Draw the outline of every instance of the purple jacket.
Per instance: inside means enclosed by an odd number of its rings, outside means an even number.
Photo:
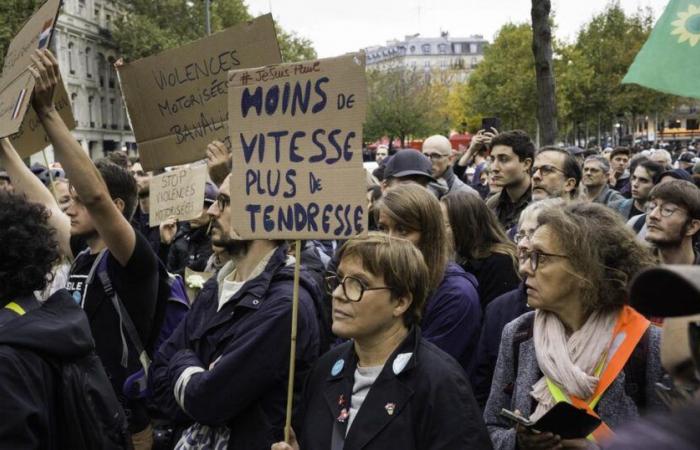
[[[477,292],[478,283],[474,275],[466,272],[456,263],[450,262],[447,267],[442,281],[434,293],[428,298],[425,308],[421,325],[423,337],[456,359],[464,369],[467,375],[471,380],[475,365],[482,315],[479,296]]]

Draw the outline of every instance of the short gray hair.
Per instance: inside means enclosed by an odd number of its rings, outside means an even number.
[[[606,172],[606,173],[610,171],[610,164],[608,160],[604,157],[599,155],[591,155],[585,159],[584,164],[590,161],[595,161],[599,163],[603,168],[603,171]]]

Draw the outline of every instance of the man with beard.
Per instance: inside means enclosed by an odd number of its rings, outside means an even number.
[[[548,198],[562,198],[566,200],[572,200],[577,197],[578,187],[581,180],[581,169],[577,160],[569,151],[555,147],[543,147],[536,154],[531,174],[532,192],[532,200],[536,201]]]
[[[532,195],[530,174],[534,159],[535,147],[529,136],[524,131],[516,130],[502,133],[495,136],[491,142],[491,153],[492,161],[491,168],[493,184],[502,188],[500,193],[489,198],[486,203],[494,212],[506,231],[516,224],[520,214],[530,202]]]
[[[656,186],[652,189],[647,207],[646,223],[647,229],[645,239],[656,248],[661,264],[687,264],[700,265],[700,254],[695,251],[693,244],[694,239],[700,229],[700,189],[688,181],[672,180]]]
[[[50,223],[56,230],[60,248],[66,257],[76,257],[70,271],[66,287],[75,302],[85,310],[95,342],[96,350],[109,377],[116,394],[126,411],[135,449],[149,449],[152,442],[152,431],[145,403],[137,399],[128,399],[123,393],[123,386],[127,377],[141,369],[138,353],[130,339],[126,339],[122,317],[124,312],[129,315],[142,342],[148,342],[151,336],[156,308],[158,281],[158,267],[157,258],[145,238],[135,231],[129,222],[136,207],[136,182],[126,169],[106,161],[95,165],[65,125],[53,102],[55,85],[62,82],[56,59],[49,50],[37,50],[32,59],[34,64],[28,68],[35,80],[33,106],[61,164],[70,180],[71,202],[63,214],[49,191],[40,184],[28,182],[26,178],[20,184],[26,187],[26,194],[31,201],[44,204],[51,212]],[[111,284],[112,292],[108,294],[96,269],[102,259],[106,257],[106,274]],[[81,252],[78,242],[81,236],[89,247]],[[114,292],[120,300],[121,307],[112,302]],[[17,164],[16,172],[26,175],[27,171],[20,170]]]
[[[149,374],[155,401],[183,429],[177,448],[219,448],[264,449],[283,439],[291,327],[294,258],[287,256],[287,246],[284,242],[268,240],[241,240],[234,237],[231,229],[230,174],[220,187],[217,200],[208,210],[212,223],[212,244],[224,248],[231,259],[220,271],[218,276],[207,281],[197,297],[189,314],[157,353]],[[319,349],[319,329],[313,296],[322,296],[319,288],[302,270],[299,291],[299,311],[294,395],[299,396],[305,376],[317,358]],[[295,414],[293,422],[298,424],[299,416]]]

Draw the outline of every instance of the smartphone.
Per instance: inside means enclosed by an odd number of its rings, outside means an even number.
[[[535,424],[521,415],[507,409],[503,408],[500,413],[500,415],[505,417],[528,428]]]
[[[500,118],[496,117],[486,117],[482,119],[482,122],[481,129],[490,132],[494,131],[490,128],[493,128],[500,131],[501,127],[501,122]]]

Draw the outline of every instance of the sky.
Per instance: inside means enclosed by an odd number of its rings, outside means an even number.
[[[530,0],[287,0],[246,0],[250,12],[255,16],[270,12],[286,31],[296,31],[301,36],[310,39],[320,57],[331,57],[376,45],[384,45],[388,40],[399,39],[417,33],[427,37],[436,37],[444,30],[454,37],[466,37],[479,34],[492,41],[497,30],[507,22],[521,23],[530,21]],[[610,0],[551,0],[557,26],[556,37],[570,42],[574,40],[578,31],[596,14],[604,10]],[[640,8],[651,7],[657,20],[669,0],[619,0],[620,5],[630,14]]]

